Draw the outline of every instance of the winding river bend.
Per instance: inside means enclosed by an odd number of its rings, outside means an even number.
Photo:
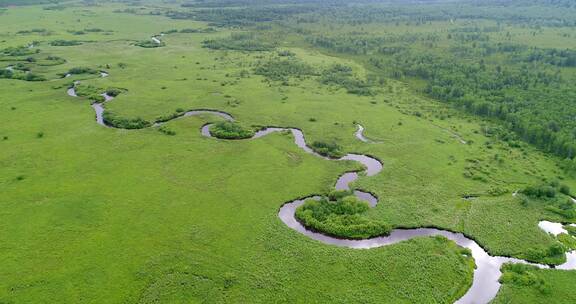
[[[456,302],[460,304],[476,304],[489,303],[496,295],[500,287],[498,280],[501,276],[500,267],[505,263],[529,263],[519,259],[497,256],[491,256],[476,242],[462,234],[444,230],[429,228],[407,229],[394,229],[389,236],[376,237],[363,240],[351,240],[339,239],[308,230],[295,218],[295,210],[308,199],[320,199],[320,196],[311,196],[306,198],[294,200],[283,205],[279,211],[279,218],[290,228],[310,238],[326,244],[355,249],[369,249],[391,245],[417,237],[442,236],[453,241],[459,246],[470,249],[476,264],[472,285],[463,297]],[[290,132],[294,139],[294,143],[305,152],[327,160],[336,161],[355,161],[361,163],[365,169],[361,172],[347,172],[340,176],[335,185],[336,190],[351,190],[350,184],[357,180],[360,174],[371,176],[379,174],[383,168],[383,164],[378,160],[370,156],[357,154],[349,154],[337,159],[325,157],[317,153],[307,145],[302,130],[295,128],[270,127],[259,130],[251,139],[256,139],[277,132]],[[215,110],[207,110],[203,109],[188,111],[173,119],[204,114],[212,114],[229,121],[234,121],[233,117],[227,113]],[[101,94],[106,98],[104,102],[92,104],[96,117],[96,122],[100,125],[111,128],[114,126],[107,125],[103,118],[105,104],[113,100],[112,96]],[[378,204],[378,197],[368,192],[354,189],[354,195],[360,199],[366,201],[372,208]],[[557,267],[559,269],[572,270],[576,269],[576,252],[567,253],[567,262]],[[548,232],[554,233],[560,231],[559,224],[549,222],[541,224],[541,228]],[[364,128],[359,124],[355,136],[363,142],[371,142],[362,135]],[[206,124],[201,129],[201,135],[212,138],[210,131],[211,124]],[[76,81],[72,87],[68,89],[67,94],[73,97],[77,97],[75,87],[80,83]],[[155,122],[151,127],[158,127],[167,122]],[[545,265],[532,264],[540,268],[549,268]],[[109,76],[106,72],[102,72],[101,77]],[[551,231],[547,230],[547,227],[552,227],[557,230]]]

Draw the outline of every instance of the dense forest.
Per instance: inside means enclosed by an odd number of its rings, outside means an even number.
[[[280,35],[246,35],[224,40],[205,41],[204,46],[210,48],[254,51],[274,49],[284,35],[290,35],[313,47],[335,54],[354,57],[362,61],[380,77],[388,77],[414,84],[413,88],[430,97],[472,114],[496,120],[507,128],[498,135],[515,146],[519,139],[568,161],[564,162],[565,169],[571,170],[576,152],[576,89],[573,85],[576,65],[576,51],[568,47],[551,47],[544,43],[521,43],[515,40],[517,29],[528,29],[534,41],[538,41],[550,31],[557,30],[555,34],[565,39],[571,39],[571,33],[561,30],[576,27],[576,5],[573,1],[551,0],[518,1],[514,0],[469,1],[425,1],[427,5],[412,6],[403,1],[303,1],[299,0],[271,1],[220,0],[216,1],[184,1],[178,9],[150,12],[155,14],[162,13],[171,18],[206,21],[216,27],[240,27],[255,32],[277,29]],[[323,71],[323,84],[339,83],[353,93],[370,95],[379,82],[358,80],[351,82],[342,78],[342,71],[335,73]],[[268,64],[265,68],[276,69],[267,72],[261,66],[258,74],[279,77],[278,66]],[[301,70],[284,60],[281,68]],[[379,24],[386,26],[385,30],[375,31],[373,27]],[[405,30],[406,25],[419,30]],[[457,25],[458,20],[466,20]]]

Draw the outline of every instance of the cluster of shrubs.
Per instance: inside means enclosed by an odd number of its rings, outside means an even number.
[[[378,236],[388,235],[391,230],[391,226],[383,222],[368,218],[362,215],[369,209],[369,205],[353,196],[348,192],[338,192],[338,194],[329,196],[330,200],[325,198],[318,200],[308,200],[301,206],[297,208],[295,215],[297,220],[308,228],[331,236],[348,239],[365,239]]]
[[[557,193],[560,193],[566,195],[570,195],[571,190],[567,185],[558,183],[557,181],[550,182],[552,183],[533,186],[529,186],[521,191],[524,195],[535,198],[552,198],[556,197]]]
[[[98,87],[87,85],[80,84],[75,87],[75,91],[77,96],[87,98],[92,101],[98,103],[104,102],[105,101],[105,97],[101,95],[104,90]]]
[[[562,216],[568,219],[572,219],[576,218],[576,210],[575,208],[576,204],[570,199],[565,197],[570,195],[570,188],[555,181],[550,183],[533,186],[529,186],[519,192],[524,195],[521,202],[525,205],[528,204],[530,199],[534,200],[540,203],[544,203],[546,210]],[[558,195],[560,192],[564,196]]]
[[[309,65],[294,57],[288,57],[288,59],[282,60],[275,58],[261,64],[255,68],[255,74],[265,76],[267,79],[275,81],[287,81],[289,77],[297,77],[299,78],[310,75],[316,75],[314,69]]]
[[[135,45],[140,47],[147,48],[153,48],[164,47],[165,45],[165,43],[161,41],[158,43],[152,40],[145,40],[135,43]]]
[[[518,286],[520,287],[529,286],[535,287],[538,291],[545,294],[549,293],[551,287],[544,279],[537,275],[538,268],[534,266],[522,264],[510,263],[502,266],[502,275],[499,280],[503,284],[508,284]]]
[[[105,124],[116,128],[125,129],[141,129],[149,127],[152,125],[150,122],[138,117],[129,119],[127,118],[120,117],[114,113],[106,110],[103,114],[103,119]]]
[[[212,49],[221,50],[229,50],[252,51],[268,51],[272,50],[277,46],[273,43],[270,43],[256,38],[254,34],[248,33],[233,33],[230,37],[226,38],[219,39],[205,40],[203,42],[203,47]]]
[[[209,28],[195,29],[190,28],[182,29],[178,32],[183,33],[212,33],[217,31],[213,28],[211,27],[207,27]]]
[[[121,89],[117,88],[113,88],[111,87],[106,89],[105,94],[111,97],[115,97],[122,93],[124,91]]]
[[[343,151],[341,146],[335,143],[329,143],[321,141],[314,141],[311,146],[312,149],[317,153],[323,156],[329,157],[332,158],[339,158],[345,155]]]
[[[336,85],[342,87],[346,89],[348,93],[363,96],[370,96],[374,94],[370,88],[370,84],[366,82],[356,78],[353,74],[352,68],[344,65],[339,64],[335,64],[328,68],[323,71],[320,80],[321,83],[327,85]]]
[[[83,44],[81,43],[83,42],[72,40],[53,40],[55,41],[51,41],[50,44],[52,46],[75,46]]]
[[[220,122],[216,123],[210,127],[210,134],[216,138],[227,139],[245,139],[253,137],[255,133],[253,129],[246,128],[242,126],[237,123],[228,121],[223,121],[225,122]]]
[[[66,61],[64,58],[57,56],[48,56],[44,58],[45,62],[41,62],[37,64],[39,65],[44,66],[51,66],[58,65],[66,63]]]
[[[156,122],[160,123],[162,122],[166,122],[172,120],[181,116],[184,115],[185,111],[185,110],[181,108],[177,108],[176,111],[170,114],[165,115],[161,116],[156,119]]]
[[[85,67],[76,67],[69,69],[68,74],[78,75],[81,74],[98,74],[99,72],[100,71],[91,68]]]
[[[46,79],[45,77],[37,74],[31,73],[25,73],[19,72],[17,73],[11,70],[4,69],[0,69],[0,78],[5,79],[15,79],[27,81],[45,81]]]
[[[39,53],[41,49],[33,49],[29,48],[26,46],[20,46],[16,47],[11,47],[5,48],[0,51],[1,54],[8,56],[26,56]]]
[[[160,126],[162,127],[158,128],[158,131],[166,135],[172,136],[176,135],[176,132],[164,126]]]
[[[47,36],[52,34],[52,32],[46,29],[40,28],[37,29],[25,30],[18,31],[17,34],[23,35],[34,34],[42,35],[43,36]]]

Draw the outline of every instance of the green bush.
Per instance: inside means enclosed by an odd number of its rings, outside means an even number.
[[[335,64],[329,68],[325,69],[322,73],[319,81],[323,84],[328,85],[336,85],[342,87],[346,89],[348,93],[363,96],[370,96],[374,94],[370,88],[370,84],[364,81],[358,79],[354,76],[352,72],[352,68],[344,65],[339,64]]]
[[[136,47],[137,46],[145,48],[153,48],[164,47],[165,45],[165,43],[161,41],[160,43],[150,40],[145,40],[135,43]]]
[[[310,229],[332,236],[349,239],[365,239],[378,236],[388,235],[391,230],[391,226],[385,223],[365,217],[362,214],[369,210],[369,205],[353,196],[340,197],[335,201],[330,201],[326,199],[316,200],[308,200],[301,206],[297,208],[295,216],[303,225]]]
[[[100,71],[91,68],[85,67],[75,67],[70,69],[69,68],[68,74],[77,74],[75,75],[82,74],[98,74],[99,72]]]
[[[265,42],[264,39],[259,39],[252,33],[232,33],[229,37],[215,40],[204,40],[202,43],[203,47],[212,49],[221,50],[230,50],[253,51],[268,51],[272,50],[277,46],[273,43]]]
[[[122,90],[118,88],[114,88],[113,87],[106,89],[105,94],[111,97],[115,97],[121,94],[122,92]]]
[[[158,131],[166,135],[172,136],[176,135],[176,132],[164,126],[160,126],[162,127],[158,128]]]
[[[224,121],[226,122],[220,122],[215,124],[210,127],[210,134],[216,138],[229,139],[245,139],[253,137],[255,133],[252,129],[246,129],[246,128],[234,122]]]
[[[554,187],[547,185],[540,185],[538,186],[529,186],[522,190],[521,191],[524,195],[535,198],[554,198],[556,195],[556,190]]]
[[[537,275],[538,267],[522,264],[506,264],[502,266],[502,275],[499,281],[503,284],[509,284],[519,286],[533,286],[542,293],[547,293],[550,291],[550,287],[544,279]]]
[[[83,42],[72,40],[55,40],[49,43],[52,46],[75,46],[83,44],[81,43]]]
[[[283,60],[273,59],[259,65],[255,70],[255,74],[264,76],[270,80],[279,81],[286,81],[290,77],[301,77],[315,74],[314,69],[309,65],[295,58],[291,57]]]
[[[342,147],[335,143],[328,143],[320,141],[316,141],[312,143],[311,148],[317,153],[323,156],[325,156],[333,158],[339,158],[345,155],[343,151],[342,152]]]
[[[9,47],[4,49],[0,51],[3,55],[10,56],[25,56],[39,53],[41,51],[38,49],[31,49],[26,46],[20,46],[16,47]]]
[[[105,99],[101,94],[104,90],[98,87],[87,85],[80,84],[75,86],[76,96],[86,98],[94,102],[100,103],[105,101]]]
[[[134,118],[130,119],[124,118],[118,116],[114,113],[109,111],[105,111],[103,115],[103,119],[105,124],[116,128],[125,129],[141,129],[149,127],[153,124],[141,118]]]

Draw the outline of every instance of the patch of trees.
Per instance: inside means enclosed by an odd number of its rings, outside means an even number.
[[[58,56],[48,56],[43,59],[45,60],[37,63],[37,64],[41,66],[51,66],[58,65],[66,63],[66,59],[63,58]]]
[[[27,35],[34,34],[44,36],[48,36],[52,34],[52,32],[46,29],[40,28],[36,28],[38,29],[25,30],[21,30],[17,32],[17,34],[22,35]]]
[[[21,56],[26,56],[35,54],[40,53],[40,49],[32,49],[26,46],[19,46],[17,47],[11,47],[5,48],[0,51],[1,54],[7,56],[14,56],[12,57]]]
[[[333,142],[315,141],[311,144],[311,148],[317,153],[323,156],[329,157],[332,158],[339,158],[344,156],[345,154],[343,151],[341,146],[336,143]]]
[[[101,88],[89,85],[80,84],[75,86],[75,91],[77,96],[89,99],[90,100],[97,103],[105,102],[105,98],[106,97],[102,96],[103,89]]]
[[[336,64],[322,71],[321,76],[319,80],[322,84],[329,85],[334,85],[342,87],[346,89],[348,93],[358,95],[365,96],[369,96],[374,94],[369,83],[360,79],[356,78],[353,74],[352,68],[340,64]]]
[[[334,200],[329,200],[325,198],[318,200],[308,200],[301,206],[296,209],[295,218],[306,227],[312,230],[331,236],[348,239],[365,239],[378,236],[388,235],[391,230],[391,226],[383,222],[366,217],[365,213],[369,210],[369,206],[366,202],[358,200],[356,197],[348,195],[344,197],[338,197]]]
[[[221,50],[229,50],[252,51],[268,51],[273,50],[276,46],[276,44],[259,39],[252,33],[232,33],[229,38],[214,39],[204,40],[202,43],[203,47],[212,49]]]
[[[51,41],[50,44],[52,46],[74,46],[81,45],[82,43],[81,41],[71,40],[53,40],[55,41]]]
[[[67,74],[79,75],[80,74],[99,74],[99,71],[88,67],[75,67],[70,69],[69,69],[67,73],[64,73],[64,75]]]
[[[318,75],[315,71],[313,67],[298,59],[293,57],[286,59],[274,58],[260,64],[254,69],[255,74],[263,76],[270,80],[277,81],[287,81],[291,77],[301,78],[312,75]]]
[[[0,72],[0,79],[14,79],[28,81],[45,81],[46,79],[44,76],[29,72],[15,71],[16,70],[1,69]]]
[[[164,47],[165,45],[166,44],[162,41],[161,40],[159,44],[157,41],[149,40],[145,40],[135,43],[136,47],[137,46],[145,48],[153,48]]]
[[[103,114],[103,119],[105,124],[116,128],[125,129],[141,129],[149,127],[153,124],[139,117],[135,118],[124,118],[119,116],[113,112],[105,111]]]
[[[546,294],[550,293],[552,286],[548,283],[540,276],[538,274],[538,268],[534,266],[515,263],[509,263],[502,266],[502,275],[499,280],[502,284],[516,285],[514,286],[524,287],[529,286],[533,287],[541,293]]]
[[[550,183],[533,186],[529,186],[519,192],[525,196],[522,201],[523,204],[527,204],[531,201],[541,204],[544,204],[546,210],[559,215],[567,219],[576,219],[576,214],[575,203],[569,198],[570,192],[570,188],[567,186],[554,181]]]
[[[254,130],[245,127],[237,123],[228,121],[220,122],[213,124],[210,128],[210,134],[216,138],[227,139],[245,139],[253,137],[255,133]]]
[[[211,33],[216,32],[216,29],[215,29],[211,27],[207,27],[209,28],[204,28],[196,29],[190,28],[182,29],[178,32],[181,33]]]
[[[534,48],[524,55],[517,59],[518,60],[526,62],[541,62],[555,66],[562,67],[576,67],[576,50],[564,49],[566,50],[550,49],[538,49]]]
[[[284,19],[291,16],[304,13],[308,13],[320,9],[320,7],[296,5],[268,6],[264,5],[252,5],[247,8],[224,9],[218,8],[213,8],[204,9],[199,12],[192,11],[172,10],[167,12],[166,16],[175,19],[191,19],[208,22],[213,26],[226,27],[234,27],[252,25],[258,23],[275,21]],[[189,3],[186,7],[194,7],[196,4]],[[203,6],[207,3],[199,3],[198,6]]]

